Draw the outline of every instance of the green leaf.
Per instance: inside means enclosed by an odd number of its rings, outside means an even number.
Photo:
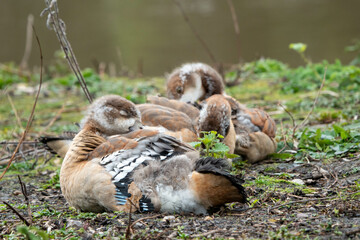
[[[199,148],[201,146],[201,142],[190,142],[189,144],[194,148]]]
[[[307,47],[307,45],[303,43],[291,43],[289,46],[290,49],[294,50],[299,53],[301,53],[305,52],[305,51]]]
[[[280,159],[285,160],[293,157],[293,154],[289,153],[274,153],[270,155],[272,158],[276,159]]]

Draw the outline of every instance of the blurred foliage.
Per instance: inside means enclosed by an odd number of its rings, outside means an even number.
[[[320,129],[322,128],[306,128],[300,131],[297,131],[295,135],[297,143],[297,149],[294,153],[274,154],[273,158],[284,159],[294,158],[298,162],[303,162],[305,157],[309,157],[312,159],[325,160],[329,160],[340,157],[350,157],[354,156],[354,153],[359,152],[360,146],[360,121],[352,124],[341,126],[337,124],[333,124],[330,128]],[[295,148],[292,142],[287,143],[291,148]],[[283,142],[279,144],[283,146]]]
[[[353,45],[347,46],[345,49],[345,51],[350,52],[354,52],[358,55],[350,62],[350,65],[360,65],[360,40],[355,40]]]

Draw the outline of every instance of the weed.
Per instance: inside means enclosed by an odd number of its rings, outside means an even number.
[[[184,228],[184,226],[178,226],[177,230],[178,234],[178,236],[182,239],[188,239],[189,237],[189,235],[183,232]]]
[[[226,158],[224,157],[232,158],[239,157],[238,155],[234,154],[228,154],[229,149],[230,148],[223,143],[219,140],[224,138],[224,137],[216,132],[217,131],[211,131],[209,132],[203,132],[202,131],[203,137],[198,139],[201,142],[195,142],[189,143],[195,148],[200,149],[200,150],[205,157],[209,156],[217,158]]]

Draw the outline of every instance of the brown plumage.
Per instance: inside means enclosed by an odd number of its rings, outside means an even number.
[[[176,100],[170,99],[163,97],[149,96],[148,95],[147,100],[149,103],[159,105],[173,109],[186,114],[186,115],[190,117],[190,119],[194,121],[198,118],[199,114],[199,109],[192,105],[187,103]]]
[[[240,181],[228,173],[230,167],[225,159],[199,159],[198,153],[191,147],[170,136],[156,132],[142,129],[122,135],[105,138],[104,132],[109,132],[112,128],[128,129],[129,121],[123,117],[127,111],[117,106],[109,106],[107,101],[96,101],[88,108],[97,111],[104,111],[103,106],[113,114],[91,114],[86,116],[82,126],[82,130],[75,136],[63,162],[60,174],[60,182],[62,191],[66,199],[71,205],[80,210],[96,212],[109,211],[146,211],[206,213],[207,209],[219,206],[231,201],[246,202],[246,195]],[[210,190],[201,189],[204,179],[209,181],[203,186]],[[130,103],[119,96],[119,100]],[[96,119],[100,116],[105,116],[105,119]],[[126,111],[119,114],[115,113],[118,111]],[[117,115],[120,120],[112,118]],[[139,138],[126,138],[135,136]]]
[[[152,97],[151,102],[162,104],[160,105],[148,104],[140,105],[139,108],[141,112],[143,124],[149,126],[156,126],[160,125],[166,128],[167,130],[175,132],[180,130],[184,131],[188,128],[188,134],[191,134],[191,138],[180,137],[180,139],[186,142],[190,142],[197,141],[197,137],[201,135],[203,131],[215,131],[224,136],[223,142],[230,148],[230,153],[234,153],[236,134],[231,119],[231,109],[230,105],[222,95],[214,95],[203,101],[201,111],[197,110],[194,106],[174,100],[167,100],[164,98]],[[187,108],[191,110],[188,111],[182,111]],[[189,115],[193,116],[192,120]]]
[[[215,94],[223,94],[224,90],[224,86],[222,78],[218,72],[208,65],[203,63],[187,63],[178,68],[174,69],[167,79],[167,94],[169,99],[177,99],[184,102],[194,102],[198,100],[203,100]]]
[[[213,89],[209,89],[208,86],[219,86],[220,79],[222,80],[219,74],[213,69],[209,70],[210,67],[204,64],[184,64],[179,68],[175,69],[168,79],[167,88],[168,97],[172,99],[177,99],[184,102],[194,102],[205,99],[214,94],[222,94],[226,98],[230,105],[233,125],[236,133],[236,142],[235,153],[243,155],[248,158],[250,162],[256,162],[265,159],[267,155],[276,151],[276,144],[274,140],[276,133],[276,125],[274,121],[265,111],[255,108],[251,109],[241,104],[235,99],[230,96],[226,95],[223,87],[219,87],[219,91],[215,93]],[[206,71],[211,72],[213,77],[207,77],[205,73]],[[206,84],[205,81],[199,81],[199,79],[207,79]],[[260,135],[259,132],[265,133]],[[256,138],[256,141],[251,140]]]

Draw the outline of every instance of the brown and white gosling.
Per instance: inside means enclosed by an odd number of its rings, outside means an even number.
[[[101,98],[93,102],[89,109],[88,113],[82,122],[83,128],[75,137],[66,155],[61,168],[60,181],[62,192],[69,204],[82,211],[100,212],[105,211],[151,211],[204,214],[212,207],[217,207],[229,202],[246,202],[246,194],[239,178],[228,174],[229,166],[227,160],[210,158],[200,159],[198,153],[188,145],[170,136],[153,131],[139,129],[132,131],[134,126],[136,128],[139,115],[134,104],[118,96],[114,96],[110,98]],[[140,138],[128,138],[123,136],[111,137],[117,141],[116,148],[102,146],[110,143],[104,136],[115,129],[120,129],[119,133],[131,135],[137,134]],[[102,152],[108,150],[108,155],[101,157],[95,157],[98,148],[102,148]],[[142,136],[141,131],[146,131]]]

